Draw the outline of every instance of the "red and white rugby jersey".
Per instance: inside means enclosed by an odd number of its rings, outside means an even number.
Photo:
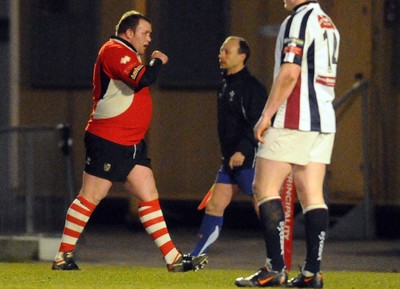
[[[293,91],[289,97],[278,110],[273,123],[273,127],[295,129],[306,131],[317,131],[329,133],[336,131],[336,123],[335,112],[332,103],[335,96],[334,86],[336,81],[337,65],[339,50],[340,35],[332,21],[316,2],[307,2],[297,7],[293,14],[286,18],[282,25],[278,36],[275,54],[275,60],[274,79],[283,63],[294,63],[301,66],[301,74]]]
[[[149,127],[152,115],[152,102],[148,87],[144,87],[138,91],[135,91],[143,74],[146,69],[133,47],[129,43],[118,37],[111,37],[111,39],[103,45],[98,54],[98,58],[94,67],[93,86],[93,110],[87,125],[86,130],[93,134],[113,142],[123,145],[133,145],[138,143],[143,139],[145,134]]]

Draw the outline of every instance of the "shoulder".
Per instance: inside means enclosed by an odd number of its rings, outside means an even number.
[[[289,22],[291,26],[293,26],[292,25],[301,27],[302,26],[307,25],[307,23],[311,20],[313,21],[318,18],[318,14],[319,16],[323,12],[318,3],[311,3],[302,7],[297,11],[288,17],[285,21],[286,23]]]
[[[241,80],[239,86],[240,86],[240,90],[244,98],[251,98],[258,97],[265,98],[267,94],[267,90],[265,86],[255,77],[252,75],[248,75]]]
[[[246,79],[247,83],[253,87],[262,89],[266,89],[265,86],[253,75],[251,74],[250,73]]]
[[[103,59],[108,60],[117,61],[117,62],[122,64],[126,64],[132,61],[134,62],[138,62],[138,58],[135,52],[130,49],[124,45],[118,42],[111,40],[110,40],[103,45],[99,53],[99,54]]]

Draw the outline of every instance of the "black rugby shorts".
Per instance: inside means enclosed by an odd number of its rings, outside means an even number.
[[[151,168],[151,160],[147,155],[147,150],[145,141],[143,139],[138,145],[128,146],[124,146],[107,140],[94,135],[88,132],[85,132],[84,142],[86,151],[85,165],[84,169],[86,173],[114,182],[123,182],[135,165],[142,165]]]

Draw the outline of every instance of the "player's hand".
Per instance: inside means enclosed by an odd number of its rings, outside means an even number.
[[[232,169],[236,167],[242,166],[245,159],[245,156],[240,152],[234,152],[236,153],[232,155],[229,161],[229,167]]]
[[[263,137],[268,129],[270,128],[271,124],[271,119],[262,115],[256,124],[253,130],[255,139],[261,143],[264,143]]]
[[[159,50],[155,50],[151,55],[151,59],[157,58],[161,59],[162,63],[165,64],[168,62],[168,56],[160,51]]]

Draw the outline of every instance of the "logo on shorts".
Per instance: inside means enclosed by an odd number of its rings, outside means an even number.
[[[91,164],[91,160],[90,157],[87,157],[86,160],[86,165],[90,165]]]
[[[106,172],[110,171],[111,167],[111,164],[107,163],[104,163],[104,164],[103,168],[105,172]]]

